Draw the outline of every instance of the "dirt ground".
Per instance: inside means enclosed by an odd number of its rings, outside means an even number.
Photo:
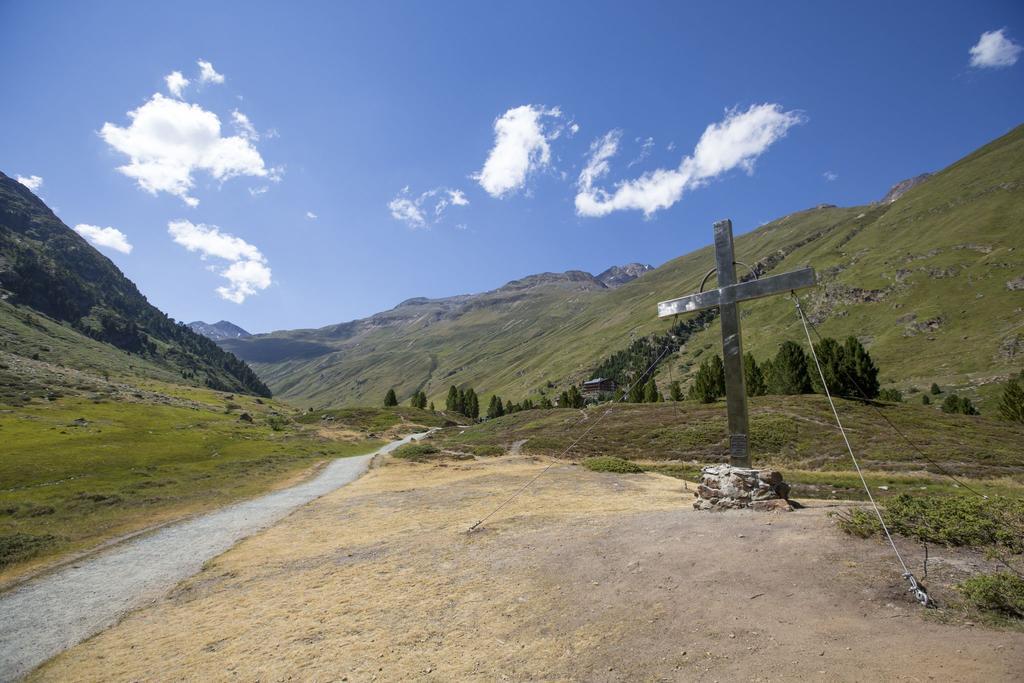
[[[513,455],[496,460],[434,464],[394,463],[373,469],[359,481],[303,507],[271,529],[239,544],[162,600],[125,618],[120,624],[64,653],[35,673],[37,680],[239,680],[243,681],[514,680],[658,681],[663,680],[1024,680],[1024,633],[943,622],[941,611],[925,613],[907,598],[889,549],[876,542],[851,539],[836,530],[821,507],[790,513],[696,513],[682,481],[656,475],[601,475],[570,464],[556,464],[528,490],[471,535],[465,530],[547,463]],[[938,585],[971,558],[932,552],[931,577]]]

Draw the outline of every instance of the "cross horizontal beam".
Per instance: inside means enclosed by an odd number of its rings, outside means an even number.
[[[743,282],[658,303],[658,317],[666,317],[683,313],[693,312],[726,304],[760,298],[787,291],[809,287],[817,284],[814,269],[809,267],[791,272]]]

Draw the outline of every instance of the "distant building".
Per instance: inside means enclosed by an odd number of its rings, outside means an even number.
[[[584,397],[592,397],[596,398],[602,394],[607,394],[614,393],[617,387],[614,380],[607,378],[594,378],[583,383],[582,390]]]

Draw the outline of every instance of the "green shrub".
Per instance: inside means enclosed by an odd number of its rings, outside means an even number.
[[[922,394],[921,398],[922,400],[922,404],[925,405],[930,405],[931,401],[929,395],[927,394]]]
[[[880,390],[878,396],[879,400],[886,402],[903,402],[903,394],[898,389],[892,388],[885,388]]]
[[[289,425],[289,420],[285,417],[281,415],[272,415],[268,417],[267,422],[273,431],[282,431]]]
[[[428,443],[410,443],[402,446],[393,451],[392,455],[397,458],[417,462],[422,462],[427,460],[431,456],[440,453],[440,450],[432,444]]]
[[[1024,553],[1024,539],[1019,531],[1024,520],[1024,500],[998,497],[986,499],[978,497],[918,497],[902,494],[888,501],[883,511],[883,517],[891,532],[926,542],[949,546],[1000,547],[1012,553]],[[871,510],[855,509],[848,513],[836,515],[840,528],[848,533],[866,538],[881,531],[877,518]]]
[[[18,533],[0,535],[0,568],[31,558],[58,541],[57,537],[49,534],[37,535],[18,532]]]
[[[973,576],[961,583],[958,587],[961,592],[970,603],[979,609],[993,611],[1018,618],[1024,618],[1024,579],[1009,570]]]
[[[624,474],[629,473],[640,473],[644,471],[642,467],[632,462],[620,458],[608,456],[588,458],[583,461],[583,466],[592,471],[599,472],[608,472]]]
[[[1011,379],[1004,388],[998,408],[999,413],[1002,418],[1010,421],[1024,423],[1024,379],[1019,380]]]
[[[967,415],[978,415],[979,412],[968,398],[964,397],[960,397],[955,393],[947,396],[941,407],[942,411],[948,413],[957,413]]]

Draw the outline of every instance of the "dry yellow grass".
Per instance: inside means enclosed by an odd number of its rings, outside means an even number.
[[[949,679],[1012,680],[1024,674],[1024,635],[933,623],[902,597],[902,585],[883,546],[839,536],[818,508],[785,515],[694,513],[682,481],[652,474],[620,476],[594,473],[561,462],[475,534],[465,530],[546,464],[526,458],[511,457],[488,461],[430,464],[396,463],[373,469],[360,480],[305,507],[271,529],[238,545],[162,600],[53,660],[34,675],[37,680],[457,680],[651,680],[824,678],[834,680],[936,675]]]

